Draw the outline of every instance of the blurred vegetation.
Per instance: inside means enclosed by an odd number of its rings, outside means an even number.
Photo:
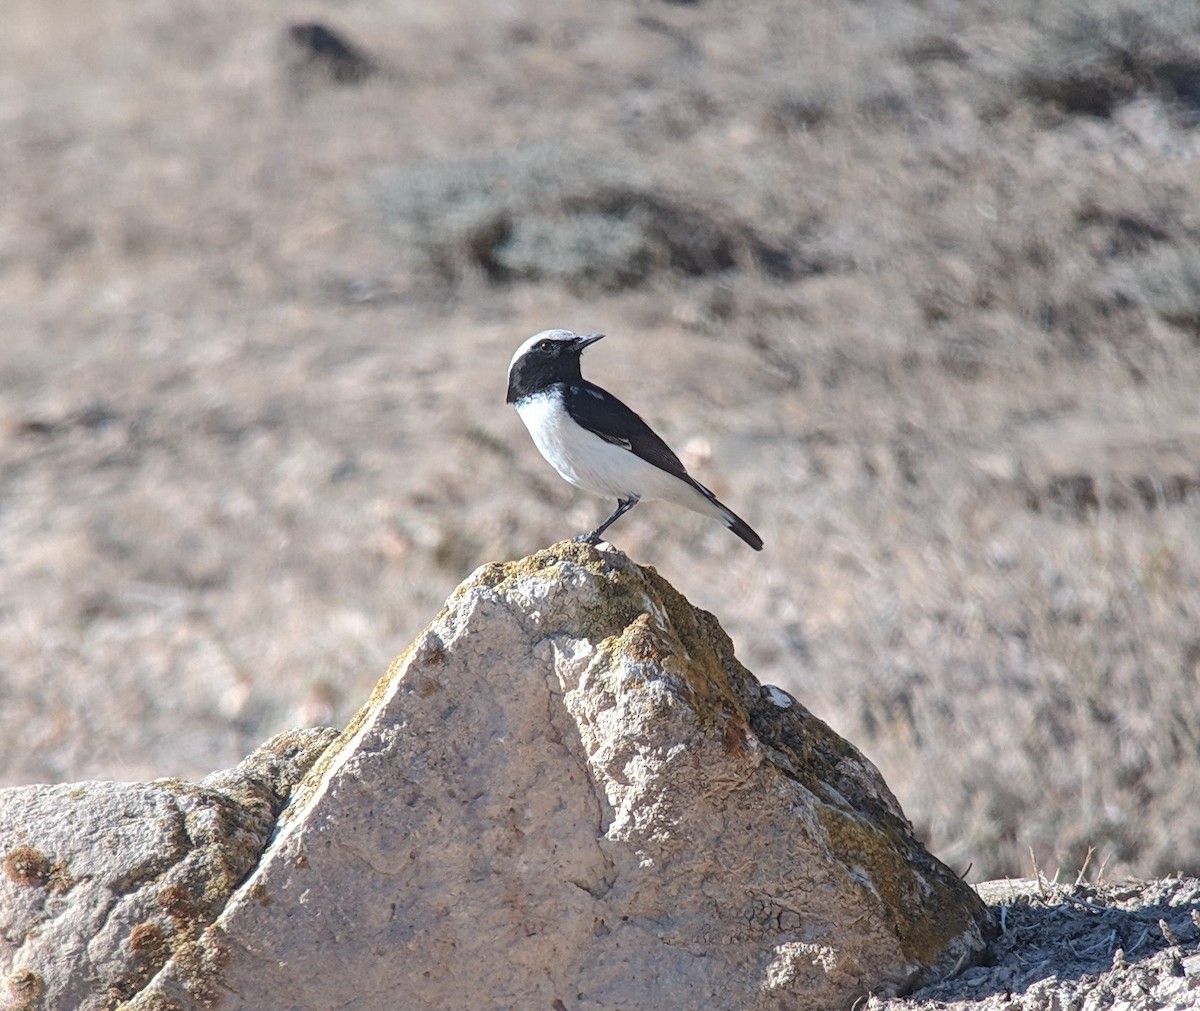
[[[493,6],[455,0],[419,12],[372,0],[341,8],[320,33],[252,5],[144,0],[122,8],[65,0],[54,8],[22,3],[0,45],[6,143],[0,146],[0,527],[0,763],[4,781],[207,774],[289,725],[346,721],[382,671],[476,564],[522,554],[593,525],[604,507],[556,479],[503,404],[503,370],[522,338],[549,325],[608,332],[586,366],[663,431],[700,477],[763,533],[768,549],[756,557],[717,526],[650,503],[613,529],[617,544],[720,617],[751,671],[790,690],[873,758],[936,853],[976,878],[1080,866],[1090,846],[1109,875],[1200,871],[1195,795],[1200,791],[1200,172],[1200,13],[1186,2],[795,3]]]

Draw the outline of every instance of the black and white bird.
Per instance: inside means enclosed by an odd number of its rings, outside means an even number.
[[[602,338],[602,334],[578,335],[568,330],[552,329],[531,336],[519,347],[510,362],[506,402],[515,406],[539,451],[564,479],[583,490],[618,500],[616,510],[592,532],[575,538],[596,545],[607,528],[642,499],[664,499],[718,520],[757,551],[764,547],[761,538],[749,525],[719,501],[711,491],[692,478],[671,448],[632,410],[609,392],[582,378],[580,358],[585,348]]]

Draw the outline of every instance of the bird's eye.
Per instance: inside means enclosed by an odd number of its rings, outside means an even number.
[[[537,346],[538,350],[544,351],[548,351],[551,347],[551,342],[547,340],[541,340]]]

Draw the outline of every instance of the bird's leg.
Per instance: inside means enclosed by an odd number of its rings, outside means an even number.
[[[624,499],[619,499],[616,510],[593,531],[588,534],[576,536],[575,540],[593,545],[598,544],[604,531],[639,501],[639,496],[631,495]]]

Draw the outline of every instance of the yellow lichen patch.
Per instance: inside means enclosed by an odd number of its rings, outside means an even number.
[[[620,651],[638,663],[662,665],[673,656],[673,652],[660,633],[652,626],[648,615],[640,614],[626,627],[617,640]]]

